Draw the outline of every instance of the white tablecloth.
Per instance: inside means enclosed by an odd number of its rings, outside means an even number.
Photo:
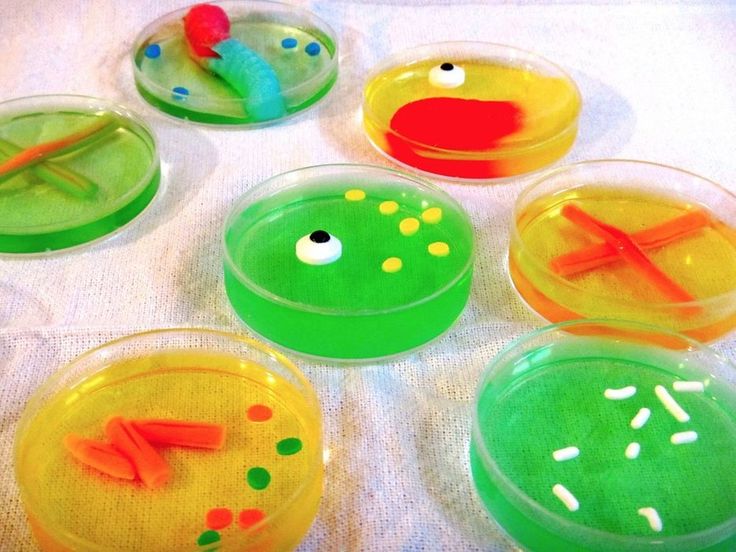
[[[307,4],[333,26],[339,35],[341,76],[327,103],[288,124],[255,131],[220,130],[183,124],[160,115],[135,93],[129,56],[134,36],[152,19],[189,3],[185,0],[1,0],[0,5],[0,95],[5,99],[46,93],[76,93],[120,100],[144,116],[159,136],[165,183],[153,206],[121,235],[93,246],[45,258],[0,259],[0,551],[35,551],[22,511],[12,473],[12,438],[23,405],[34,389],[60,365],[94,345],[137,330],[176,326],[209,326],[245,332],[230,309],[223,290],[219,236],[226,212],[239,195],[267,177],[303,166],[339,162],[387,164],[366,142],[356,117],[364,75],[377,60],[405,48],[433,41],[476,40],[504,43],[537,51],[571,71],[585,97],[579,139],[566,161],[612,157],[651,160],[685,168],[736,189],[736,7],[723,4],[584,5],[567,3],[521,5],[421,0],[402,2],[316,1]],[[541,324],[524,308],[509,283],[504,263],[511,207],[526,179],[518,179],[498,186],[443,184],[470,212],[479,239],[476,275],[471,301],[459,324],[439,342],[401,362],[360,368],[304,367],[323,403],[326,444],[331,451],[321,512],[301,547],[302,551],[373,550],[513,550],[477,500],[469,476],[467,454],[472,393],[484,365],[513,338]],[[725,355],[736,358],[736,339],[730,337],[715,345]]]

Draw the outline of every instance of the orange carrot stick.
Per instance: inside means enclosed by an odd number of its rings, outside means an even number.
[[[658,248],[694,233],[710,223],[710,219],[706,213],[698,210],[687,213],[656,226],[630,235],[631,239],[641,248],[645,250]],[[594,245],[553,258],[549,263],[551,270],[562,276],[568,276],[603,266],[621,258],[616,251],[614,247],[607,243]]]
[[[88,127],[59,139],[35,145],[19,152],[0,164],[0,177],[19,171],[53,156],[59,156],[82,147],[89,141],[96,140],[104,135],[117,129],[119,125],[114,116],[107,115],[100,117]]]
[[[218,424],[188,421],[157,419],[143,419],[139,420],[131,420],[132,425],[142,437],[152,444],[167,446],[173,445],[178,446],[211,449],[216,450],[222,448],[225,442],[226,428]]]
[[[574,204],[566,204],[561,213],[570,221],[602,239],[616,250],[619,255],[666,296],[670,299],[677,302],[689,302],[694,301],[694,297],[681,287],[654,264],[628,234],[617,228],[606,224],[591,216]]]
[[[118,416],[110,419],[106,424],[105,433],[115,447],[132,462],[138,476],[148,488],[159,488],[166,484],[171,474],[170,467],[166,462],[138,432],[132,425],[130,421]]]
[[[102,442],[83,438],[75,434],[68,434],[63,440],[64,445],[73,457],[82,463],[115,478],[130,480],[135,479],[135,471],[132,463],[113,446]]]

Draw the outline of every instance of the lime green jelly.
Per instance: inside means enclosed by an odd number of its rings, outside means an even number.
[[[416,348],[444,332],[459,317],[468,298],[472,274],[473,242],[471,227],[462,208],[439,189],[396,172],[378,168],[346,165],[308,168],[273,178],[246,195],[229,217],[225,231],[225,281],[227,293],[238,316],[257,333],[286,348],[317,357],[366,360],[390,356]],[[300,258],[300,247],[306,243],[303,254],[319,260],[314,263]]]

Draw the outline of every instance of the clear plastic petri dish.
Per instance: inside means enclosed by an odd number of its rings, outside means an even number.
[[[0,253],[35,253],[63,249],[90,242],[114,232],[138,216],[153,199],[159,187],[160,167],[156,142],[152,132],[140,118],[125,107],[100,99],[81,96],[36,96],[0,102]]]
[[[492,517],[527,551],[563,550],[567,552],[732,551],[736,545],[736,472],[731,468],[736,450],[736,368],[703,345],[680,334],[627,322],[593,320],[568,322],[544,328],[514,341],[489,364],[478,387],[473,415],[470,456],[472,473],[477,491]],[[663,345],[654,345],[644,334],[658,335]]]
[[[327,165],[301,169],[273,177],[244,195],[235,206],[226,220],[224,235],[225,288],[236,314],[255,332],[279,346],[313,357],[351,361],[370,361],[408,352],[434,339],[450,327],[462,313],[470,291],[474,253],[472,228],[466,213],[452,198],[431,184],[389,169],[359,165]]]
[[[280,121],[312,106],[328,93],[336,81],[338,70],[337,43],[335,34],[328,24],[307,10],[292,5],[263,0],[231,0],[192,6],[169,13],[150,24],[137,37],[132,53],[134,76],[138,90],[145,100],[165,113],[181,119],[217,125],[261,126]]]
[[[43,552],[81,550],[90,551],[169,550],[270,551],[291,550],[301,541],[315,517],[321,497],[323,474],[320,407],[311,385],[287,358],[254,340],[223,332],[194,329],[171,329],[135,334],[106,344],[80,356],[44,383],[29,401],[18,426],[15,445],[15,471],[25,509],[38,544]]]
[[[537,170],[561,158],[572,146],[576,136],[581,105],[581,96],[574,82],[560,67],[535,54],[504,45],[476,42],[449,42],[428,45],[408,50],[387,59],[371,72],[364,89],[363,124],[366,135],[376,149],[398,163],[421,171],[454,179],[489,180],[513,176]]]
[[[583,318],[625,319],[665,327],[703,341],[713,341],[736,327],[736,196],[709,180],[675,168],[637,161],[605,160],[580,163],[550,171],[521,193],[514,209],[509,250],[509,268],[512,281],[519,294],[532,309],[551,322]]]

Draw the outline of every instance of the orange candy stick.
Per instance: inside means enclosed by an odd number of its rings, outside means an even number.
[[[646,250],[661,247],[689,235],[710,224],[710,219],[706,213],[698,210],[690,212],[665,222],[657,226],[631,234],[630,238],[641,248]],[[556,257],[550,261],[550,268],[556,273],[562,276],[568,276],[600,267],[620,259],[616,249],[608,243],[594,245]]]
[[[102,442],[83,438],[75,434],[69,434],[63,439],[63,444],[74,458],[80,462],[110,476],[120,479],[134,480],[136,475],[133,464],[113,446]]]
[[[199,422],[159,419],[142,419],[129,421],[140,435],[150,443],[165,446],[178,446],[219,450],[225,443],[226,429],[223,425]]]
[[[19,152],[0,164],[0,177],[17,172],[53,156],[59,156],[83,147],[89,143],[96,140],[117,129],[119,125],[115,117],[108,115],[98,117],[98,120],[87,127],[63,138],[35,145]]]
[[[171,472],[170,467],[163,458],[154,450],[149,442],[141,436],[139,432],[135,429],[129,420],[118,416],[110,419],[106,424],[105,433],[115,447],[132,462],[137,474],[146,486],[153,489],[161,487],[167,483],[170,478]]]
[[[689,302],[694,301],[694,297],[672,280],[654,264],[628,234],[617,228],[601,222],[588,214],[574,204],[569,204],[562,208],[562,215],[575,224],[604,240],[608,245],[612,246],[619,255],[666,296],[670,299],[677,302]]]

